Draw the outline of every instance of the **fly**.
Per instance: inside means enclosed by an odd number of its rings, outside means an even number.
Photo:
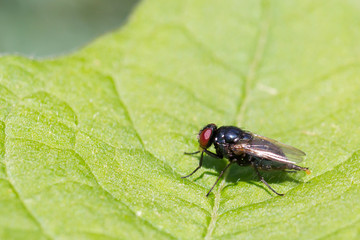
[[[204,152],[205,153],[212,157],[220,159],[225,158],[229,160],[229,162],[221,172],[219,176],[209,191],[205,196],[208,196],[231,164],[236,163],[241,166],[252,166],[260,180],[262,182],[273,192],[278,195],[282,196],[285,195],[275,191],[264,179],[258,170],[287,170],[304,171],[308,174],[310,174],[310,170],[306,167],[302,167],[295,164],[301,162],[306,154],[302,151],[291,146],[281,143],[269,138],[246,131],[234,126],[223,126],[218,128],[215,124],[208,124],[202,129],[200,131],[197,138],[200,146],[200,150],[195,152],[189,153],[185,152],[185,154],[190,155],[201,153],[201,155],[198,167],[188,175],[181,178],[187,178],[194,174],[202,165]],[[214,145],[216,153],[207,150],[213,143]]]

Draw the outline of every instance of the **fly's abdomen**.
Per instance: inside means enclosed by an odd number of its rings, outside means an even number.
[[[268,160],[257,158],[253,158],[252,160],[255,167],[256,167],[259,169],[267,171],[274,170],[282,170],[286,169],[286,166],[287,164],[280,163]]]
[[[301,171],[299,170],[305,171],[309,169],[304,167],[303,167],[290,163],[282,163],[264,159],[256,158],[255,158],[252,160],[254,165],[258,168],[262,170],[268,171],[273,170],[292,170]]]

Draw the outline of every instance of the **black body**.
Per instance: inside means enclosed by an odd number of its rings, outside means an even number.
[[[221,158],[225,157],[231,161],[236,161],[239,165],[244,166],[250,165],[250,157],[246,154],[238,155],[233,152],[231,146],[235,144],[248,141],[252,139],[252,136],[248,133],[244,131],[239,128],[232,126],[223,126],[219,128],[214,132],[213,143],[216,150],[217,155]]]
[[[261,158],[247,153],[245,152],[240,155],[238,149],[233,146],[237,146],[240,144],[248,144],[259,146],[266,150],[278,155],[286,157],[286,156],[280,147],[273,143],[262,138],[258,138],[251,133],[240,129],[240,128],[232,126],[222,126],[215,131],[214,136],[213,143],[216,150],[216,154],[221,158],[225,157],[231,161],[236,163],[241,166],[245,166],[256,165],[256,167],[262,170],[281,170],[288,169],[301,170],[303,168],[291,163],[283,163],[277,162],[272,159]]]
[[[300,150],[290,146],[262,136],[260,136],[233,126],[224,126],[217,128],[216,124],[207,124],[199,133],[198,137],[201,150],[193,153],[185,153],[188,154],[195,154],[201,152],[201,156],[199,166],[190,174],[182,178],[189,177],[201,167],[204,152],[213,157],[218,158],[227,158],[230,162],[220,174],[217,180],[206,196],[208,196],[225,171],[232,163],[236,163],[241,166],[252,166],[260,179],[270,190],[279,195],[284,195],[278,193],[270,187],[260,174],[258,170],[295,170],[297,171],[302,170],[309,174],[310,172],[308,168],[299,166],[294,163],[300,162],[305,155],[305,153]],[[206,149],[212,145],[213,143],[216,150],[216,154]]]

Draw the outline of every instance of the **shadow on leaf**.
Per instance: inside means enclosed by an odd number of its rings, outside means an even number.
[[[266,190],[269,194],[273,194],[258,178],[253,168],[249,166],[245,167],[234,164],[226,171],[228,171],[225,176],[226,180],[229,184],[225,188],[232,186],[236,186],[238,181],[246,182]],[[298,176],[302,172],[272,171],[261,171],[261,174],[266,181],[270,184],[282,183],[288,181],[298,183],[303,183],[303,181],[297,179],[295,176]],[[228,163],[228,161],[224,159],[216,159],[209,156],[204,155],[203,163],[202,168],[209,169],[216,169],[217,173],[206,171],[203,172],[198,176],[194,178],[194,181],[198,181],[199,179],[203,178],[205,174],[209,175],[218,176]],[[200,160],[200,156],[197,156],[198,160]]]

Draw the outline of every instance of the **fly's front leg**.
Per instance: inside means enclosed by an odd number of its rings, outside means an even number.
[[[193,155],[198,153],[201,151],[197,151],[195,152],[184,152],[184,154],[189,155]]]
[[[216,158],[220,158],[221,160],[222,156],[216,154],[211,152],[206,149],[203,149],[201,152],[201,155],[199,164],[197,168],[192,172],[190,174],[186,176],[181,177],[181,178],[185,178],[189,177],[195,173],[195,172],[201,168],[203,160],[203,156],[204,152],[210,156]],[[199,153],[200,151],[195,151],[197,152],[194,152],[190,153],[186,152],[183,154],[190,155],[191,155]]]
[[[197,170],[201,168],[203,160],[203,155],[204,151],[202,151],[201,154],[200,161],[198,167],[192,172],[188,175],[186,176],[181,177],[181,178],[185,178],[189,177],[194,174]],[[194,153],[184,153],[189,155],[192,154],[196,154]],[[197,151],[196,153],[198,153]]]
[[[208,149],[204,149],[203,151],[210,156],[214,158],[221,159],[224,157],[221,155],[216,154],[207,150]]]

